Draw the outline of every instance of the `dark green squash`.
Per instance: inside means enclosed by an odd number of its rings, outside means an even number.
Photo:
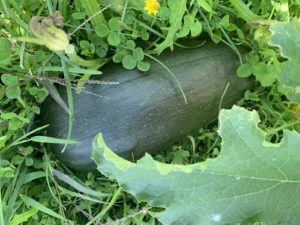
[[[129,159],[141,157],[145,152],[152,153],[166,148],[183,137],[195,131],[209,122],[217,118],[221,97],[228,83],[229,87],[222,102],[222,107],[230,107],[241,98],[245,90],[250,88],[253,82],[252,80],[238,78],[235,73],[239,63],[234,51],[222,45],[206,44],[204,47],[192,49],[179,49],[164,54],[158,58],[171,69],[180,83],[187,98],[188,104],[185,103],[182,94],[175,81],[165,69],[157,63],[152,63],[150,72],[143,73],[136,70],[128,71],[118,65],[112,64],[106,66],[103,70],[102,80],[118,81],[119,85],[96,85],[88,84],[84,86],[86,91],[95,93],[104,97],[95,96],[85,93],[78,94],[74,93],[74,104],[75,108],[72,138],[81,142],[77,145],[69,145],[63,154],[61,152],[63,146],[53,145],[52,149],[61,161],[72,168],[82,170],[91,170],[96,167],[91,159],[92,147],[92,140],[98,132],[102,132],[107,145],[119,155]],[[68,130],[68,115],[53,100],[49,99],[44,104],[42,115],[44,123],[50,124],[47,135],[60,138],[66,138]],[[59,91],[67,103],[65,88],[60,86]]]

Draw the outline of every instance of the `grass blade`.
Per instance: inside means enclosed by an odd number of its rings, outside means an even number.
[[[110,194],[100,193],[102,192],[95,191],[89,188],[84,186],[73,179],[67,175],[64,174],[57,170],[53,168],[51,168],[51,170],[54,176],[58,178],[60,180],[68,184],[74,188],[75,189],[83,193],[94,196],[99,197],[110,196]]]
[[[100,213],[92,220],[88,223],[85,225],[90,225],[95,221],[100,221],[105,214],[111,209],[120,196],[122,192],[122,188],[120,187],[119,187],[114,194],[109,203],[106,207],[102,209]]]
[[[70,222],[72,221],[69,221],[65,218],[57,213],[41,204],[30,197],[24,195],[20,195],[21,199],[25,202],[24,203],[32,207],[33,208],[38,210],[46,214],[56,218],[62,221],[66,221]],[[74,224],[73,222],[72,224]]]
[[[54,85],[51,85],[49,81],[47,80],[41,80],[40,83],[48,90],[49,94],[56,103],[68,114],[69,114],[69,110],[68,107],[62,98]]]
[[[69,73],[82,74],[99,75],[103,74],[102,73],[101,71],[90,69],[86,69],[73,67],[69,67],[68,69]],[[44,71],[47,72],[63,72],[63,68],[62,67],[54,66],[50,66],[48,67],[44,67]]]
[[[68,139],[62,139],[56,138],[45,136],[34,136],[33,138],[32,136],[30,140],[34,142],[43,143],[60,144],[65,144],[63,145],[72,144],[78,144],[79,142],[74,140]]]
[[[25,177],[23,181],[23,185],[24,184],[28,183],[36,179],[38,179],[44,177],[45,177],[45,172],[43,171],[35,171],[37,172],[32,172],[25,175]]]
[[[2,191],[1,193],[2,188],[2,184],[0,182],[0,225],[5,225],[4,222],[3,209],[2,205],[4,205],[2,199],[1,195],[2,197]]]
[[[11,144],[7,146],[0,151],[0,156],[4,154],[7,150],[14,146],[24,143],[25,143],[31,140],[29,140],[21,141],[32,134],[41,130],[49,126],[50,125],[44,125],[44,126],[37,128],[25,134],[16,140]]]
[[[14,211],[14,206],[18,197],[20,188],[23,183],[24,177],[25,179],[25,174],[26,168],[25,168],[23,173],[19,174],[20,169],[22,165],[23,164],[20,164],[15,174],[15,177],[12,183],[8,189],[7,187],[7,191],[5,194],[5,198],[8,198],[8,203],[4,220],[4,224],[8,224],[8,223],[13,215],[14,215],[15,209]]]
[[[63,70],[65,80],[67,81],[66,87],[68,100],[69,116],[69,121],[68,134],[67,138],[68,140],[71,138],[73,125],[73,115],[74,111],[73,96],[72,90],[70,82],[70,78],[67,65],[66,65],[65,61],[61,58],[61,62]],[[67,146],[67,144],[66,143],[64,147],[62,150],[63,153]]]
[[[100,24],[106,24],[106,21],[103,15],[104,14],[99,14],[95,16],[94,15],[101,11],[100,7],[97,1],[98,0],[80,0],[80,1],[88,16],[89,17],[94,17],[91,20],[93,27],[95,28]]]
[[[49,15],[53,15],[54,13],[53,6],[51,0],[46,0],[47,7],[48,9]]]
[[[4,13],[7,15],[5,16],[9,16],[10,13],[9,12],[8,5],[7,7],[6,0],[1,0],[2,5]]]
[[[95,199],[97,198],[90,197],[83,194],[77,193],[64,188],[60,186],[57,188],[59,188],[61,192],[60,194],[66,194],[71,196],[74,197],[86,200],[87,201],[89,201],[101,204],[106,204],[108,203]]]

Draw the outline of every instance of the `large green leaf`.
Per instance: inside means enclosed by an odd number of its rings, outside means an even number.
[[[110,150],[105,144],[101,134],[95,138],[93,156],[100,172],[116,180],[125,190],[133,195],[140,201],[146,201],[152,206],[166,208],[163,212],[158,215],[158,219],[164,224],[193,224],[197,225],[237,223],[251,224],[258,221],[264,222],[271,225],[276,224],[299,224],[300,218],[299,212],[300,208],[300,134],[290,131],[284,131],[284,138],[280,144],[272,144],[265,141],[265,133],[258,128],[259,118],[255,111],[251,112],[239,107],[234,107],[230,110],[222,110],[220,117],[220,125],[219,132],[222,138],[222,150],[220,156],[215,159],[210,159],[205,162],[187,166],[177,165],[169,165],[154,161],[151,156],[147,155],[136,163],[129,162],[119,157]]]
[[[295,20],[291,22],[275,22],[270,25],[270,29],[272,33],[272,38],[269,45],[278,46],[282,56],[288,59],[287,61],[283,63],[283,67],[279,77],[279,80],[282,86],[282,89],[289,99],[296,102],[300,104],[300,76],[299,78],[300,70],[300,20]]]

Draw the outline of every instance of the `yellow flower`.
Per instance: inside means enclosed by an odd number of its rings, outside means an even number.
[[[145,0],[145,2],[146,6],[145,6],[144,10],[147,11],[148,14],[151,14],[156,15],[158,11],[158,9],[160,5],[158,1],[159,0]]]

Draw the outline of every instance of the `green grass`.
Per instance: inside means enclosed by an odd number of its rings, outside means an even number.
[[[34,16],[50,16],[58,9],[65,18],[64,30],[69,34],[73,32],[70,41],[76,48],[76,54],[86,60],[101,59],[103,63],[111,59],[115,62],[126,64],[125,55],[133,54],[129,49],[141,46],[146,56],[156,59],[152,53],[156,45],[164,41],[167,36],[174,46],[190,47],[184,45],[184,39],[193,39],[212,40],[217,43],[222,42],[230,46],[244,63],[238,47],[242,46],[253,53],[259,62],[264,62],[276,65],[277,53],[265,43],[254,40],[254,33],[243,19],[253,15],[248,10],[256,14],[266,15],[275,20],[283,21],[290,17],[298,17],[300,5],[290,3],[289,14],[268,3],[260,4],[254,1],[250,9],[238,11],[246,5],[233,5],[228,1],[206,1],[215,4],[209,12],[205,6],[200,6],[194,1],[187,5],[187,10],[183,15],[192,15],[194,19],[202,24],[202,33],[193,38],[189,33],[177,41],[175,32],[167,33],[171,22],[167,1],[163,0],[157,17],[146,14],[143,8],[143,0],[139,4],[132,1],[119,1],[106,8],[108,1],[82,1],[52,0],[40,1],[34,0],[31,5],[28,1],[0,0],[0,46],[2,50],[8,46],[14,49],[0,52],[0,74],[14,75],[9,79],[12,85],[0,83],[0,225],[39,224],[160,224],[154,217],[161,209],[148,207],[145,203],[139,203],[119,187],[117,183],[97,173],[86,173],[70,170],[56,159],[46,143],[60,142],[65,144],[71,141],[73,110],[77,106],[73,104],[72,89],[80,88],[87,78],[93,79],[93,75],[101,75],[98,69],[81,67],[64,54],[55,54],[45,47],[32,43],[23,43],[16,41],[16,37],[32,37],[29,20]],[[261,127],[267,132],[269,141],[280,142],[283,128],[300,130],[299,122],[291,108],[291,103],[279,92],[275,81],[263,88],[257,76],[257,84],[252,92],[248,91],[238,104],[258,111],[262,120]],[[219,154],[221,140],[217,133],[217,121],[214,121],[194,134],[185,138],[170,148],[157,154],[155,158],[163,162],[172,163],[189,164],[203,161],[209,157],[215,157]],[[61,83],[67,88],[68,96],[69,126],[69,134],[66,140],[59,140],[47,137],[44,124],[39,119],[40,105],[48,95],[55,96],[55,89],[51,88],[51,83]],[[107,34],[101,32],[100,28],[109,30]],[[71,85],[79,81],[80,85]]]

